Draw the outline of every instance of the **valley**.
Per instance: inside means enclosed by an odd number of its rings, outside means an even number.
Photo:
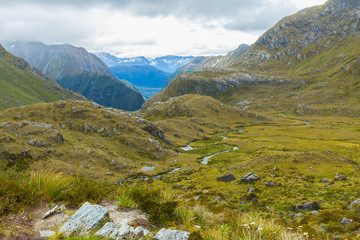
[[[307,8],[281,20],[261,36],[251,46],[244,44],[226,54],[213,57],[183,57],[172,55],[150,59],[145,57],[119,58],[103,51],[93,55],[84,49],[65,44],[47,45],[37,42],[15,42],[4,45],[12,54],[0,48],[0,239],[13,240],[17,239],[92,240],[112,239],[203,240],[285,240],[360,239],[360,145],[359,64],[360,0],[330,0],[322,5]],[[156,45],[151,40],[149,46]]]

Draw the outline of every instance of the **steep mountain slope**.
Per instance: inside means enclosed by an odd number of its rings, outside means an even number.
[[[88,98],[96,102],[100,103],[104,106],[117,108],[121,109],[125,109],[131,111],[135,111],[139,109],[144,102],[144,98],[137,90],[130,86],[113,76],[103,73],[83,72],[80,74],[71,75],[59,80],[58,83],[65,88],[82,94]]]
[[[79,94],[66,90],[61,87],[56,83],[44,75],[37,69],[32,67],[25,61],[10,54],[0,45],[0,110],[11,107],[17,107],[38,102],[47,102],[71,98],[73,99],[84,100],[85,98]]]
[[[235,59],[239,58],[245,51],[249,49],[250,46],[249,46],[245,44],[241,44],[236,50],[229,52],[226,56],[206,57],[197,57],[195,58],[190,62],[184,66],[179,68],[172,74],[167,78],[164,81],[163,89],[164,88],[166,88],[170,83],[175,78],[183,73],[187,73],[209,68],[220,67],[227,63],[232,61]]]
[[[164,101],[170,97],[190,93],[204,94],[216,97],[227,103],[234,105],[244,102],[253,102],[249,105],[250,109],[261,109],[267,111],[279,111],[334,113],[338,112],[353,115],[360,113],[355,100],[359,94],[357,76],[359,66],[357,62],[360,51],[358,46],[359,38],[359,15],[360,1],[332,0],[321,6],[305,9],[292,16],[286,17],[267,32],[254,44],[238,58],[233,59],[225,58],[222,65],[217,65],[217,69],[205,70],[182,75],[173,81],[169,87],[149,101],[148,106],[151,102]],[[275,93],[267,91],[272,88],[268,83],[278,78],[283,78],[278,83]],[[268,84],[259,84],[259,78],[263,82]],[[252,91],[245,91],[248,87]]]
[[[105,64],[99,58],[83,49],[69,45],[54,45],[48,46],[38,42],[14,42],[12,43],[7,43],[7,49],[16,55],[25,58],[32,65],[40,69],[43,73],[59,82],[62,87],[72,90],[78,91],[86,97],[96,102],[105,106],[114,107],[127,110],[138,110],[144,102],[144,100],[140,93],[130,84],[119,81],[113,77],[111,72]],[[110,86],[113,88],[109,91]]]
[[[96,56],[88,52],[84,48],[80,48],[69,45],[52,45],[48,46],[38,42],[9,42],[4,44],[4,47],[10,52],[16,56],[23,58],[33,66],[37,68],[49,77],[57,81],[58,80],[68,75],[84,71],[104,73],[111,74],[111,73],[105,64]]]

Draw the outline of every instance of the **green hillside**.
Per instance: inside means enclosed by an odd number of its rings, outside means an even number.
[[[18,107],[38,102],[49,102],[58,100],[71,98],[84,100],[85,98],[80,95],[62,88],[56,83],[44,75],[38,70],[32,67],[25,61],[10,54],[0,45],[0,109],[3,109],[13,107]]]
[[[73,91],[78,92],[85,96],[89,99],[99,103],[105,106],[133,111],[137,110],[141,107],[144,102],[144,98],[137,90],[132,87],[127,86],[131,84],[126,84],[113,76],[104,73],[100,73],[82,72],[84,73],[71,75],[59,80],[58,79],[58,83],[65,88]]]

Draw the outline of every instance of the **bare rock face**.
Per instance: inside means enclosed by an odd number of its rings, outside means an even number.
[[[80,232],[80,234],[85,234],[96,228],[101,222],[107,219],[108,215],[108,211],[105,207],[98,205],[92,205],[87,202],[82,205],[82,207],[60,228],[59,232],[62,233],[64,237],[68,237],[75,232]]]
[[[188,232],[177,230],[166,229],[162,228],[154,237],[154,239],[159,240],[188,240],[188,237],[190,233]]]

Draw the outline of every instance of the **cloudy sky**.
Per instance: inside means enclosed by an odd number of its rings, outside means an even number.
[[[234,49],[242,43],[252,44],[264,32],[285,16],[293,14],[306,7],[323,4],[326,0],[10,0],[0,0],[1,5],[0,12],[0,42],[16,40],[39,41],[49,44],[67,43],[84,47],[90,51],[105,51],[122,57],[143,56],[156,57],[170,54],[177,55],[213,55],[224,54]]]

